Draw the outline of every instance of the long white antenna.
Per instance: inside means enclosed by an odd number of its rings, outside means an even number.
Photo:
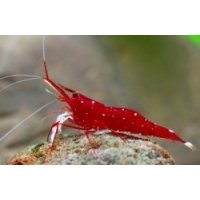
[[[55,96],[56,97],[58,96],[52,92],[48,89],[45,89],[46,92],[50,94]]]
[[[15,82],[8,85],[1,89],[0,88],[0,93],[6,89],[14,85],[19,83],[28,81],[42,79],[40,77],[38,78],[33,78],[25,79],[18,81]]]
[[[1,80],[12,77],[29,77],[36,78],[40,78],[40,76],[35,75],[21,74],[17,74],[13,75],[8,75],[0,78],[0,80]]]
[[[36,114],[46,107],[52,104],[57,100],[55,99],[51,101],[42,106],[32,113],[17,124],[11,129],[0,138],[0,142],[1,142],[9,135],[16,129],[29,119]]]
[[[45,36],[43,36],[42,39],[42,44],[43,48],[42,46],[43,52],[43,61],[46,61],[45,48]]]

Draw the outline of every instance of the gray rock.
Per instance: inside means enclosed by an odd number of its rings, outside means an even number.
[[[48,144],[40,144],[29,148],[25,151],[17,155],[8,161],[8,164],[37,164],[60,165],[148,165],[175,164],[174,160],[167,151],[158,145],[150,141],[136,140],[127,140],[125,141],[119,138],[107,135],[91,135],[91,143],[90,145],[84,135],[73,135],[57,140],[55,149],[52,151],[51,156],[48,152],[49,149]]]

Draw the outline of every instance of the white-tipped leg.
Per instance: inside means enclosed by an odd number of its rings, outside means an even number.
[[[57,134],[60,134],[62,131],[62,124],[69,119],[73,119],[72,114],[73,113],[65,112],[57,116],[55,124],[53,125],[48,136],[47,141],[51,143],[52,145],[54,141]]]
[[[62,129],[62,124],[69,119],[73,119],[72,114],[73,113],[65,112],[62,114],[58,115],[56,121],[58,124],[58,133],[61,133]]]
[[[47,141],[51,144],[53,144],[53,142],[55,139],[56,135],[58,132],[58,124],[54,124],[56,125],[53,125],[48,136]]]
[[[186,142],[183,144],[189,148],[194,151],[195,149],[196,151],[196,148],[193,144],[189,142]]]

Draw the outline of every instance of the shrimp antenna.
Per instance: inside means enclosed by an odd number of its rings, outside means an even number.
[[[45,36],[43,36],[42,39],[42,46],[43,56],[43,60],[45,71],[45,78],[48,79],[49,79],[48,70],[47,71],[48,66],[46,61],[45,48]]]
[[[0,78],[0,80],[7,79],[5,78],[18,77],[30,77],[35,78],[33,77],[38,78],[42,78],[39,76],[35,75],[21,74],[16,74],[14,75],[8,75]]]
[[[41,79],[41,77],[35,77],[33,78],[25,79],[17,81],[6,86],[1,89],[0,88],[0,93],[10,87],[14,85],[19,83],[28,81]]]
[[[36,110],[32,113],[17,124],[11,129],[0,138],[0,142],[1,142],[8,136],[16,129],[20,126],[25,122],[31,118],[33,116],[42,110],[46,107],[52,104],[57,100],[55,99],[51,101],[42,106]]]
[[[57,96],[57,95],[48,89],[45,89],[46,92],[50,94],[55,96],[56,98]]]

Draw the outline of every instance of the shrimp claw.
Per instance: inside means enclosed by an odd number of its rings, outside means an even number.
[[[68,112],[65,112],[57,116],[56,122],[53,124],[48,135],[47,140],[49,142],[52,144],[53,144],[57,134],[60,134],[62,131],[62,126],[64,122],[70,119],[73,120],[72,113]]]

